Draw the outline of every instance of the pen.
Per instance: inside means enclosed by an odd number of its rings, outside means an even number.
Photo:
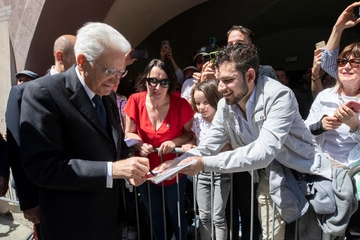
[[[149,169],[149,173],[155,176],[157,174],[154,173],[150,170]]]

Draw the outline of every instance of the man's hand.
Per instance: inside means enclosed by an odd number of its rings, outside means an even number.
[[[117,179],[122,178],[130,180],[131,184],[138,186],[142,184],[142,183],[146,181],[146,179],[145,175],[148,173],[149,169],[149,162],[148,158],[140,157],[133,157],[126,159],[117,161],[112,164],[112,175],[114,179]]]
[[[36,206],[36,207],[29,209],[23,211],[24,217],[28,220],[34,224],[36,224],[40,223],[40,210],[39,206]]]
[[[2,176],[0,176],[0,197],[4,196],[7,192],[8,188],[8,179],[7,179]]]
[[[204,162],[202,157],[193,156],[182,160],[183,161],[171,160],[167,161],[154,168],[153,171],[161,172],[172,166],[177,165],[177,164],[182,165],[188,162],[194,160],[192,159],[197,159],[197,161],[191,165],[188,166],[181,170],[180,172],[185,174],[188,175],[193,176],[197,174],[204,169]],[[172,176],[167,180],[174,178],[173,177],[176,175]]]
[[[323,128],[327,131],[329,130],[333,130],[339,128],[341,125],[342,124],[337,117],[331,117],[327,116],[322,119],[322,124]]]
[[[197,159],[198,160],[194,163],[186,167],[180,171],[182,173],[187,175],[194,176],[198,174],[199,172],[204,170],[204,162],[203,157],[193,156],[185,159],[180,162],[179,165],[181,165],[193,160],[193,159]]]
[[[193,176],[197,174],[204,169],[204,162],[202,157],[192,156],[193,157],[189,157],[179,162],[178,160],[170,160],[163,163],[153,169],[153,171],[160,172],[161,172],[172,166],[177,165],[182,165],[188,162],[194,160],[192,159],[197,159],[197,161],[191,165],[187,166],[179,172],[188,175]],[[166,179],[169,180],[173,179],[176,175],[176,174]]]
[[[170,161],[166,161],[155,168],[154,167],[153,171],[160,172],[161,172],[172,166],[176,165],[180,162],[176,160],[168,160]]]

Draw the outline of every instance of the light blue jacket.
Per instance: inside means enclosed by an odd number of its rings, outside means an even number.
[[[234,105],[226,105],[225,99],[221,99],[218,105],[218,109],[212,123],[211,131],[201,145],[183,154],[178,160],[194,155],[203,157],[205,165],[203,171],[226,172],[241,172],[266,168],[269,178],[270,195],[274,194],[279,197],[272,197],[279,210],[285,210],[281,214],[285,220],[289,222],[299,217],[307,210],[308,204],[304,196],[297,196],[299,187],[288,183],[283,172],[279,172],[279,164],[286,169],[290,168],[302,173],[319,175],[331,180],[331,167],[326,157],[319,149],[314,137],[304,123],[299,113],[296,98],[291,90],[277,81],[265,76],[259,76],[257,82],[255,101],[256,106],[253,115],[247,117],[252,121],[254,133],[259,137],[254,141],[248,144],[241,131],[242,127],[233,110]],[[287,203],[286,199],[292,201],[294,196],[299,198],[296,206],[279,206]],[[219,153],[221,148],[230,140],[233,150]],[[270,164],[276,159],[276,163],[272,168],[277,170],[272,172]]]

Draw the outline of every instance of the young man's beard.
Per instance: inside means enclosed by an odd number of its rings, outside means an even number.
[[[226,104],[230,105],[234,104],[238,104],[248,93],[249,92],[249,88],[245,81],[244,80],[241,86],[240,85],[241,92],[238,94],[237,95],[233,92],[234,99],[233,100],[229,99],[226,99]]]

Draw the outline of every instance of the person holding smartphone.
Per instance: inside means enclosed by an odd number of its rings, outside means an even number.
[[[318,94],[312,106],[308,117],[305,122],[315,136],[317,141],[323,152],[327,155],[333,166],[342,167],[348,166],[360,158],[359,154],[352,154],[360,151],[360,127],[359,129],[360,120],[359,113],[353,110],[348,104],[351,101],[360,102],[360,42],[355,42],[345,47],[343,51],[339,54],[339,45],[342,33],[347,28],[353,27],[360,22],[360,18],[354,18],[353,14],[355,9],[360,6],[360,2],[354,2],[343,11],[338,18],[334,26],[326,46],[323,50],[321,58],[321,67],[329,74],[337,79],[336,85],[332,88],[325,89]],[[360,212],[358,209],[350,220],[346,233],[346,239],[357,239],[360,235],[360,228],[359,224],[360,218]],[[313,74],[312,78],[316,80],[317,76]]]
[[[185,80],[183,72],[178,66],[174,59],[172,49],[168,41],[163,41],[162,46],[160,50],[160,59],[165,62],[165,58],[168,58],[170,61],[174,69],[177,80],[177,82],[181,85],[183,84]]]

